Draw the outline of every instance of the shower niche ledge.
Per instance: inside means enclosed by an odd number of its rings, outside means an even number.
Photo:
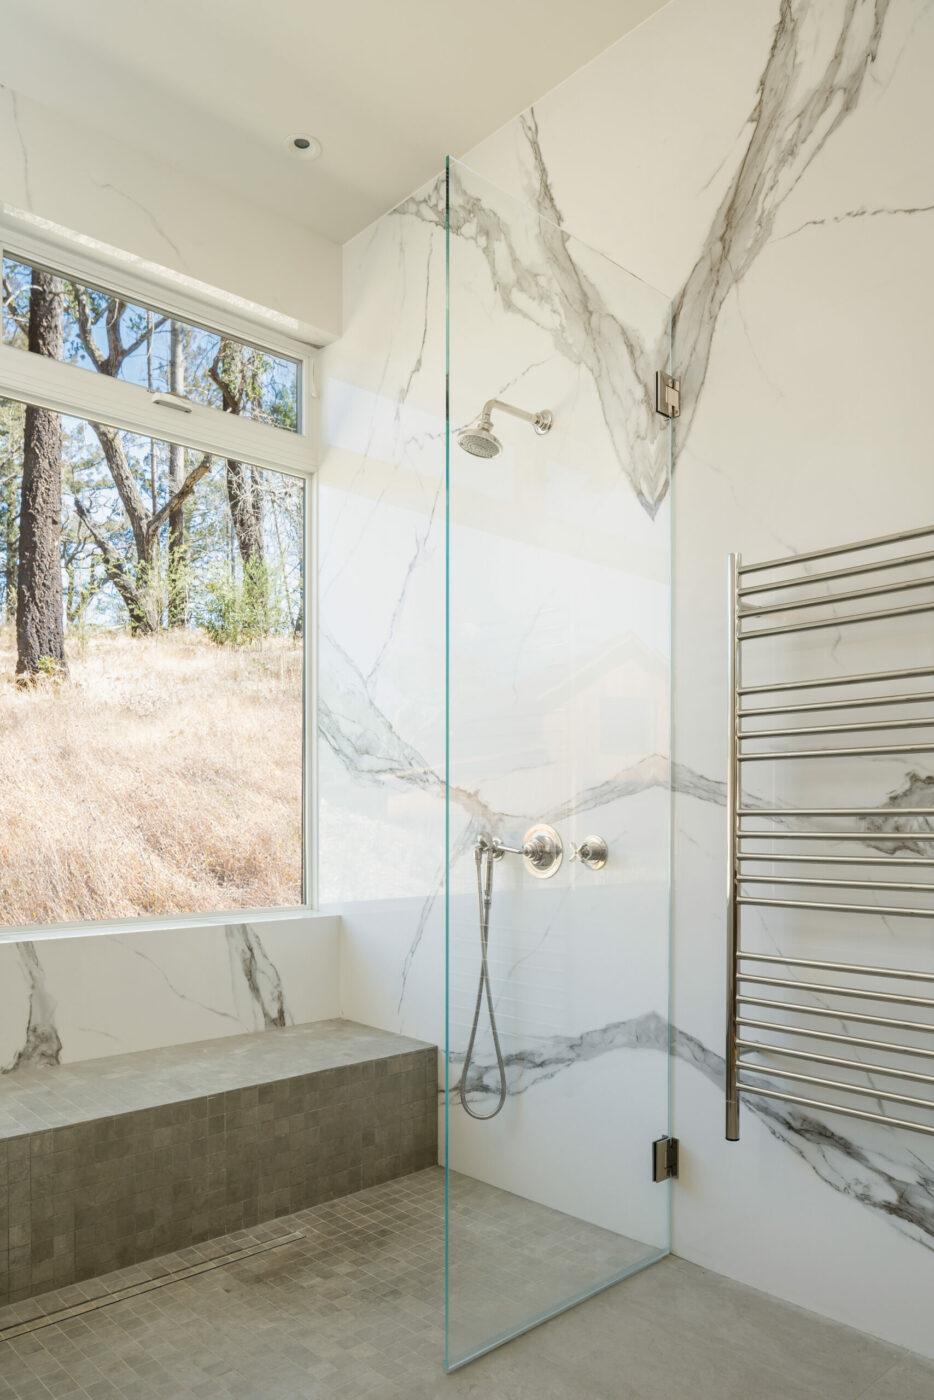
[[[425,1043],[346,1020],[329,1021],[14,1073],[0,1078],[0,1306],[266,1221],[437,1164],[437,1048]]]

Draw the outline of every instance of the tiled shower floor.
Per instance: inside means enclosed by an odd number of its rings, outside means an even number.
[[[674,1259],[666,1260],[449,1377],[441,1371],[442,1173],[434,1168],[117,1275],[0,1310],[0,1398],[10,1400],[306,1400],[434,1400],[459,1395],[495,1400],[663,1400],[687,1393],[695,1400],[932,1400],[934,1365]],[[485,1256],[502,1286],[498,1262],[512,1249],[526,1256],[515,1272],[515,1288],[534,1289],[532,1257],[540,1259],[541,1271],[594,1269],[594,1251],[617,1249],[608,1235],[509,1198],[513,1237],[490,1223],[502,1214],[503,1194],[464,1182],[463,1199],[476,1202],[475,1260],[470,1260],[462,1284],[473,1289],[482,1278]],[[122,1300],[10,1337],[10,1330],[64,1307],[81,1308],[117,1286],[126,1290]],[[227,1250],[257,1251],[218,1267],[209,1267]],[[298,1231],[302,1239],[267,1249],[277,1237]],[[470,1228],[470,1207],[463,1213],[465,1235]],[[521,1300],[534,1306],[534,1291]]]

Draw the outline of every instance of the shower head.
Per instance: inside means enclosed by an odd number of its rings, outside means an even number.
[[[488,415],[483,414],[477,427],[467,427],[458,431],[457,440],[460,447],[471,455],[480,458],[492,458],[500,455],[502,448],[500,441],[491,431],[491,421]]]
[[[492,400],[485,403],[477,427],[466,427],[459,430],[456,436],[460,447],[473,456],[481,458],[492,458],[500,455],[503,446],[492,431],[492,412],[494,408],[520,418],[531,423],[536,433],[542,436],[551,430],[554,415],[548,410],[542,410],[536,413],[530,413],[497,400]]]

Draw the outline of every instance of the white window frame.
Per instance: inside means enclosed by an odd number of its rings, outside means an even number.
[[[0,927],[0,943],[279,921],[317,914],[317,652],[316,539],[319,418],[316,385],[318,347],[282,331],[283,316],[53,226],[0,213],[0,255],[34,265],[182,321],[298,362],[301,388],[296,433],[191,401],[189,413],[158,403],[167,396],[80,366],[56,361],[0,342],[0,396],[204,452],[304,479],[304,580],[303,903],[294,906],[216,911],[200,914]]]

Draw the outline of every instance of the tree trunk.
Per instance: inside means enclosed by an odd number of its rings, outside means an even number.
[[[247,566],[256,561],[260,564],[264,563],[264,516],[262,490],[257,470],[242,463],[228,459],[226,475],[228,499],[238,546],[243,564]]]
[[[132,529],[137,557],[135,579],[123,578],[119,585],[112,575],[112,561],[106,560],[108,573],[128,607],[131,635],[149,635],[160,631],[160,611],[154,588],[152,549],[152,539],[148,528],[151,516],[142,499],[117,430],[94,422],[92,426],[100,443],[112,477]],[[125,584],[130,586],[133,601],[131,606]]]
[[[268,622],[268,582],[265,559],[264,526],[264,506],[260,473],[253,467],[228,459],[226,475],[228,497],[235,535],[243,566],[244,592],[255,624],[262,636],[266,634]]]
[[[187,624],[187,569],[184,503],[180,503],[169,515],[168,552],[168,624],[170,628],[184,628]],[[184,350],[180,328],[174,320],[171,325],[170,392],[183,396],[185,388],[185,372]],[[184,479],[184,449],[176,444],[169,444],[168,496],[174,497],[181,487]]]
[[[28,405],[25,411],[25,421],[17,580],[17,677],[25,683],[46,669],[67,675],[63,627],[63,601],[61,567],[61,419],[58,413]],[[63,346],[62,283],[48,273],[34,270],[30,298],[28,350],[55,359],[61,359]]]

